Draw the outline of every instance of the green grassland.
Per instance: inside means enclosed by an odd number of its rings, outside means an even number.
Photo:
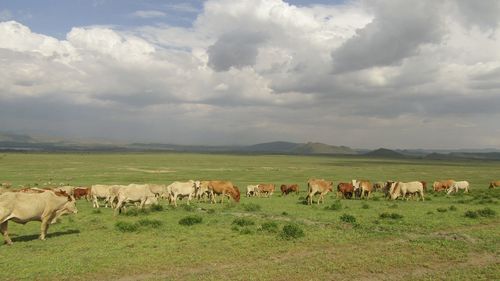
[[[340,280],[498,280],[500,276],[499,246],[500,242],[500,190],[488,190],[488,181],[500,178],[500,162],[469,161],[457,162],[410,160],[365,159],[356,157],[319,157],[264,155],[225,155],[170,153],[128,153],[124,154],[72,153],[58,154],[0,153],[0,182],[10,182],[15,187],[41,185],[47,182],[77,185],[145,183],[169,183],[175,180],[202,179],[224,179],[233,181],[242,191],[241,203],[215,204],[196,202],[186,208],[184,199],[176,209],[163,201],[160,208],[138,213],[130,206],[127,213],[114,217],[111,209],[102,208],[97,211],[85,200],[78,201],[79,214],[64,217],[60,223],[50,226],[47,241],[38,240],[40,223],[34,221],[24,225],[9,223],[9,231],[14,242],[12,246],[0,245],[0,280]],[[355,178],[382,181],[390,179],[403,181],[422,180],[429,182],[440,179],[468,180],[471,184],[471,194],[446,195],[427,193],[425,201],[386,201],[379,192],[371,200],[337,200],[334,193],[327,196],[325,204],[309,206],[303,204],[307,179],[312,177],[329,179],[337,183]],[[277,192],[270,198],[245,198],[244,193],[245,185],[258,183],[300,183],[301,194],[283,197]],[[286,224],[304,234],[295,238],[291,232],[282,232]],[[178,224],[185,217],[195,217],[184,221],[192,222],[201,218],[201,222],[187,225]],[[466,211],[479,211],[476,215],[465,216]]]

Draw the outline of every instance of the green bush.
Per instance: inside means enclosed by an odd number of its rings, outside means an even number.
[[[159,204],[153,204],[150,209],[151,209],[152,212],[159,212],[164,210],[163,206]]]
[[[203,220],[202,217],[195,215],[193,216],[188,216],[183,218],[179,220],[179,224],[181,225],[190,226],[196,224],[200,224],[202,221]]]
[[[452,204],[449,208],[450,211],[455,211],[458,209],[453,205]]]
[[[493,210],[489,208],[487,208],[483,209],[477,210],[478,215],[484,217],[494,217],[496,214],[497,213]]]
[[[340,218],[340,220],[344,222],[353,224],[356,223],[356,219],[353,215],[347,214],[343,214]]]
[[[157,220],[143,219],[141,219],[136,223],[140,226],[146,227],[157,228],[161,226],[161,221]]]
[[[130,223],[122,221],[120,221],[115,223],[115,228],[120,231],[123,232],[134,232],[138,230],[138,225],[134,223]]]
[[[369,209],[370,207],[367,203],[363,203],[362,205],[362,209]]]
[[[282,239],[287,240],[297,239],[305,236],[305,234],[301,227],[295,224],[288,224],[284,226],[280,235]]]
[[[437,208],[436,210],[439,212],[445,212],[449,209],[443,208]]]
[[[472,211],[468,210],[469,211],[466,211],[464,215],[466,216],[464,217],[473,218],[478,218],[479,216],[477,212],[476,211]]]
[[[96,209],[92,210],[92,213],[95,214],[101,214],[101,212],[102,214],[101,209]]]
[[[192,212],[196,210],[196,206],[192,204],[188,205],[186,204],[181,205],[182,207],[185,211]]]
[[[288,212],[284,211],[282,213],[283,216],[288,216],[289,215]]]
[[[340,200],[336,200],[334,203],[329,206],[327,206],[326,205],[325,210],[331,210],[335,211],[343,209],[342,208],[342,204]]]
[[[266,222],[262,224],[260,230],[269,232],[274,233],[278,232],[278,224],[276,222],[272,221],[268,222]]]
[[[379,217],[383,219],[396,219],[394,220],[398,219],[402,219],[403,217],[402,215],[395,213],[381,213]]]
[[[255,223],[255,222],[249,219],[245,218],[235,218],[237,219],[233,220],[232,224],[234,224],[242,227],[243,226],[247,226],[256,224]]]
[[[242,204],[243,209],[248,212],[253,212],[260,211],[261,209],[261,205],[253,203],[249,203],[247,204]]]

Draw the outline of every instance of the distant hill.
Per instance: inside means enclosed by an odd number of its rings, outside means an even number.
[[[431,153],[429,154],[424,157],[425,159],[434,160],[463,160],[467,159],[484,160],[500,160],[500,152],[475,153],[457,152],[452,152],[450,153]]]
[[[337,154],[352,155],[359,154],[354,150],[345,146],[335,146],[319,143],[308,142],[304,144],[300,144],[291,150],[292,153],[303,154]]]
[[[364,154],[362,155],[370,157],[387,158],[403,158],[408,157],[403,154],[396,151],[384,148],[380,148],[375,150],[374,150]]]
[[[242,148],[243,151],[254,152],[263,152],[284,153],[289,153],[302,144],[289,142],[279,141],[274,142],[263,143],[247,146]]]
[[[30,136],[17,134],[8,133],[4,133],[0,132],[0,142],[12,142],[27,143],[31,143],[37,141]]]

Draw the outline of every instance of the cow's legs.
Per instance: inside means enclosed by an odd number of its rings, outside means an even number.
[[[222,191],[221,198],[221,204],[223,204],[223,200],[225,195],[225,193],[226,192]]]
[[[4,237],[4,243],[8,244],[9,245],[13,244],[8,234],[8,220],[0,224],[0,231],[1,233]]]
[[[93,206],[94,208],[98,208],[100,207],[98,201],[97,196],[95,195],[93,195]]]
[[[49,222],[51,221],[51,217],[49,216],[47,216],[43,218],[41,224],[41,229],[40,240],[45,240],[46,235],[49,227]]]
[[[190,203],[192,196],[193,195],[189,194],[187,202],[187,205],[190,205]]]

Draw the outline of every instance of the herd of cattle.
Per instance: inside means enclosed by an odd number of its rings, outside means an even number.
[[[185,182],[174,182],[170,185],[154,184],[104,185],[94,185],[87,187],[64,186],[52,188],[27,188],[16,190],[0,186],[0,231],[4,238],[6,244],[13,244],[8,234],[8,221],[24,224],[30,221],[41,221],[41,232],[40,239],[45,239],[49,225],[56,222],[59,217],[65,214],[77,213],[76,200],[84,198],[92,203],[94,208],[100,208],[99,199],[107,206],[114,208],[115,215],[121,212],[127,203],[135,204],[142,209],[145,205],[157,204],[159,199],[165,199],[176,207],[178,199],[187,198],[187,205],[194,198],[216,203],[216,196],[220,196],[221,204],[226,196],[237,202],[241,201],[239,188],[229,181],[198,181],[190,180]],[[385,197],[394,200],[401,198],[407,200],[414,196],[423,200],[427,187],[426,182],[422,181],[404,182],[392,181],[371,183],[367,180],[353,180],[349,182],[342,182],[337,185],[337,197],[348,199],[354,198],[369,199],[373,192],[380,191],[384,193]],[[307,203],[312,204],[314,195],[319,195],[317,203],[324,202],[325,197],[328,192],[333,192],[333,182],[322,179],[310,179],[307,183]],[[449,194],[460,190],[469,191],[469,183],[465,181],[444,180],[434,182],[432,187],[435,192],[445,191]],[[274,184],[259,184],[257,185],[247,185],[246,192],[247,197],[271,197],[276,189]],[[284,185],[279,186],[283,197],[291,193],[299,194],[299,184]],[[500,181],[493,181],[488,188],[495,188],[500,186]]]

